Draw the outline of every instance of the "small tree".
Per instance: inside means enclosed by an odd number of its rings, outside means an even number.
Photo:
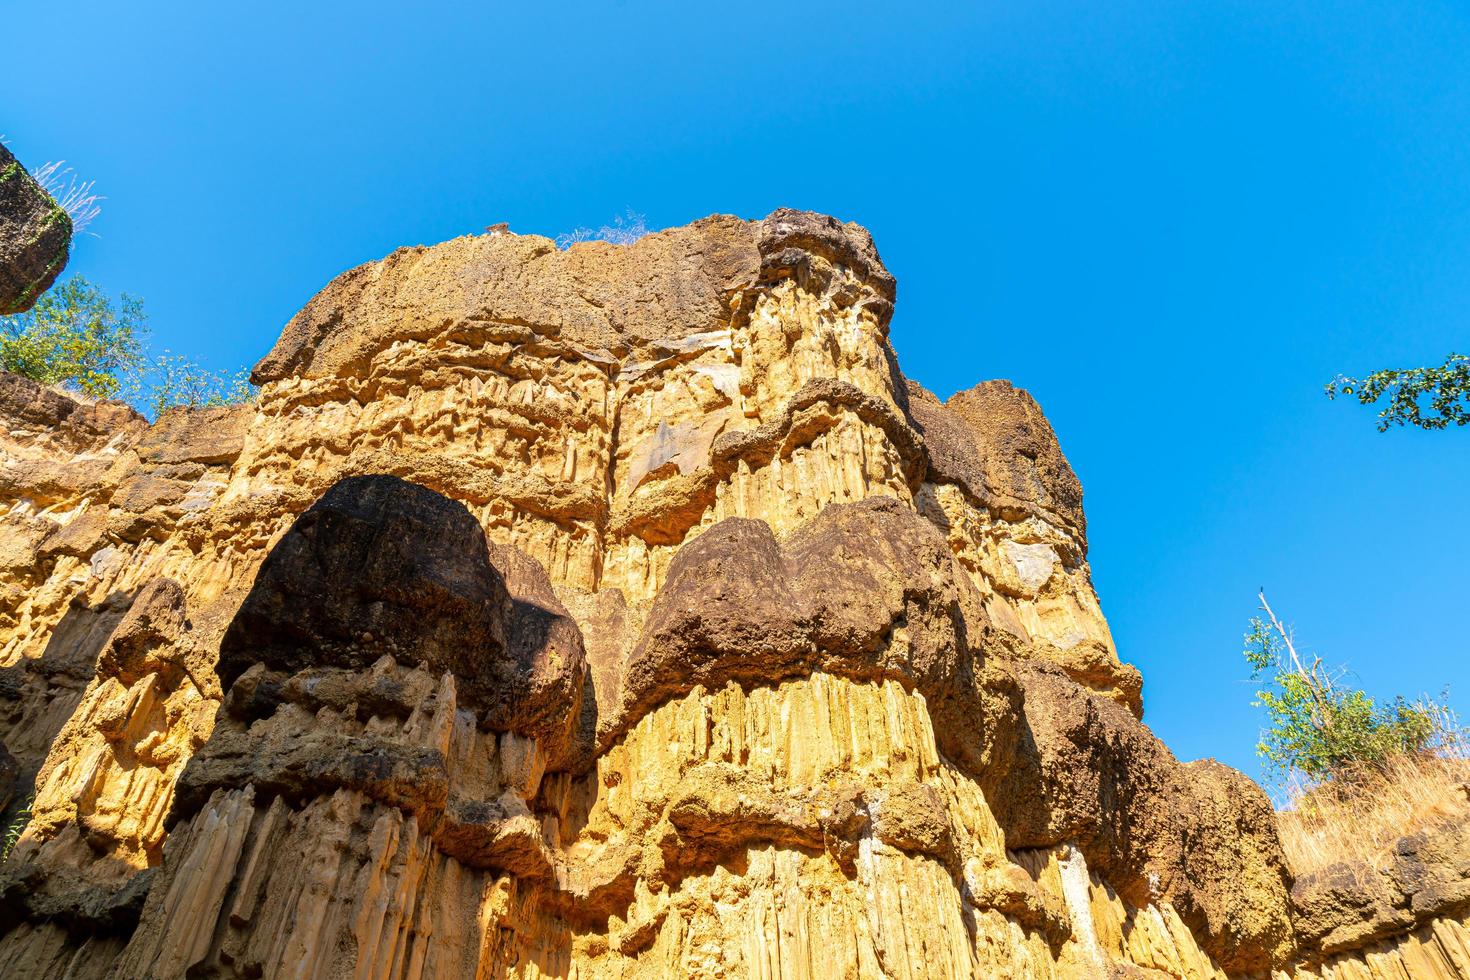
[[[124,294],[116,302],[79,274],[41,297],[33,308],[25,313],[0,317],[0,369],[20,374],[47,385],[57,385],[98,398],[124,398],[153,418],[170,407],[223,405],[249,400],[255,394],[246,372],[209,371],[187,356],[166,352],[150,359],[145,352],[147,318],[141,301]]]
[[[1273,767],[1285,774],[1295,770],[1314,782],[1352,778],[1381,767],[1393,757],[1426,751],[1439,733],[1439,719],[1450,716],[1431,703],[1410,703],[1399,696],[1392,705],[1380,707],[1366,692],[1340,685],[1342,671],[1330,671],[1317,656],[1307,663],[1298,655],[1291,632],[1279,620],[1261,591],[1258,598],[1265,618],[1253,617],[1245,637],[1245,656],[1252,669],[1252,679],[1268,678],[1255,703],[1266,710],[1271,723],[1258,746],[1258,753]]]
[[[123,294],[117,302],[78,273],[41,297],[29,311],[0,318],[0,369],[20,374],[45,384],[60,384],[99,398],[111,398],[121,392],[128,376],[136,372],[142,361],[142,338],[148,328],[141,300]]]
[[[186,356],[171,353],[167,350],[153,361],[146,398],[155,418],[167,409],[181,406],[194,407],[234,404],[250,400],[254,395],[254,389],[249,381],[247,372],[209,371]]]
[[[1324,387],[1329,400],[1341,395],[1355,396],[1361,404],[1371,404],[1388,395],[1388,404],[1378,415],[1377,429],[1384,432],[1393,425],[1409,425],[1429,430],[1443,429],[1452,424],[1459,426],[1470,424],[1470,357],[1452,352],[1442,366],[1377,371],[1361,379],[1340,375]],[[1427,413],[1422,402],[1426,397],[1429,403]]]

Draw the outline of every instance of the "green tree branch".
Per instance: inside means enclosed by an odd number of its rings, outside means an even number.
[[[1378,431],[1385,431],[1393,425],[1408,425],[1429,430],[1445,429],[1452,424],[1459,426],[1470,424],[1470,357],[1452,352],[1442,366],[1377,371],[1360,379],[1340,375],[1324,387],[1329,400],[1341,395],[1354,396],[1361,404],[1372,404],[1387,396],[1387,406],[1378,413]]]

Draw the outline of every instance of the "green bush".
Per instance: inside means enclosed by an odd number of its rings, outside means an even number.
[[[116,305],[104,292],[78,274],[41,296],[29,312],[0,317],[0,368],[46,384],[63,385],[100,399],[117,396],[143,363],[142,338],[148,329],[141,301],[123,293]]]
[[[1255,703],[1265,709],[1271,724],[1263,733],[1257,752],[1274,768],[1284,775],[1296,771],[1314,782],[1352,778],[1363,772],[1382,768],[1392,758],[1429,751],[1443,735],[1443,722],[1454,717],[1443,706],[1424,700],[1412,704],[1401,697],[1382,707],[1363,691],[1340,684],[1342,672],[1329,670],[1318,656],[1305,663],[1298,655],[1290,632],[1280,623],[1262,593],[1260,599],[1265,618],[1253,617],[1245,637],[1244,655],[1252,669],[1252,680],[1267,679]]]
[[[210,371],[186,356],[166,351],[154,358],[147,355],[144,342],[149,328],[142,301],[124,294],[116,301],[80,275],[76,275],[41,297],[29,312],[0,318],[0,369],[98,398],[122,398],[153,417],[172,407],[222,405],[250,400],[254,393],[245,372]]]

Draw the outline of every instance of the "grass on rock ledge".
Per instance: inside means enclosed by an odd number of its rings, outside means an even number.
[[[1278,812],[1280,837],[1290,870],[1299,877],[1341,862],[1359,865],[1362,871],[1386,869],[1392,861],[1397,841],[1402,837],[1443,828],[1470,819],[1470,745],[1461,739],[1436,751],[1399,755],[1351,777],[1313,786],[1297,785],[1288,788],[1289,808]]]

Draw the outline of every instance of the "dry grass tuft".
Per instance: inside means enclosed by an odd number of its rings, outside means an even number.
[[[611,224],[606,224],[596,230],[582,227],[556,237],[555,243],[559,249],[566,250],[574,244],[589,241],[602,241],[617,245],[629,245],[650,233],[643,215],[628,209],[625,216],[616,217]]]
[[[32,174],[33,179],[44,189],[71,218],[74,233],[82,233],[100,213],[103,196],[93,193],[94,181],[78,181],[71,167],[63,167],[65,160],[47,163]]]
[[[1314,787],[1296,786],[1288,788],[1290,808],[1277,813],[1282,846],[1292,873],[1301,876],[1342,861],[1380,870],[1388,866],[1399,838],[1470,819],[1470,744],[1458,736],[1429,752],[1399,756],[1350,779],[1340,779]]]
[[[73,385],[61,382],[54,382],[43,385],[46,389],[72,399],[80,404],[88,406],[95,405],[107,399],[89,393]]]

